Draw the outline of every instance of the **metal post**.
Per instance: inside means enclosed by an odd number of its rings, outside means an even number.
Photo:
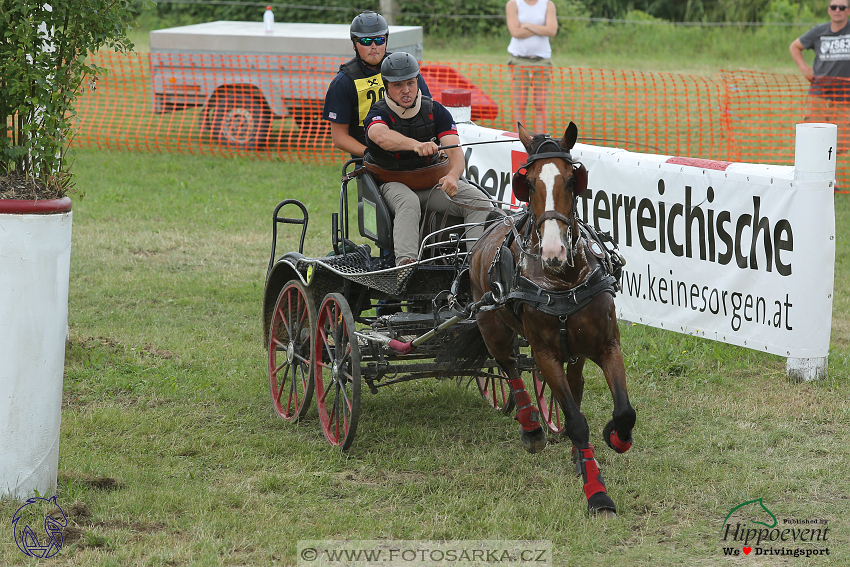
[[[831,186],[835,178],[837,141],[837,128],[836,124],[814,123],[796,124],[795,166],[794,177],[795,181],[821,181]],[[786,362],[786,374],[788,378],[799,381],[812,381],[827,377],[828,356],[815,358],[788,358]],[[824,324],[832,324],[829,320]]]

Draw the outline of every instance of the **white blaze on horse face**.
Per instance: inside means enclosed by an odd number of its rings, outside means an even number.
[[[567,251],[563,243],[559,225],[557,221],[553,219],[545,220],[542,226],[541,243],[542,262],[562,264],[566,261],[566,255]],[[545,188],[546,192],[545,208],[544,212],[555,210],[554,190],[556,178],[560,173],[557,167],[552,163],[545,163],[541,169],[539,179]]]

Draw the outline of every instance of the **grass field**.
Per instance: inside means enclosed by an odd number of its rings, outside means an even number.
[[[638,413],[634,448],[617,456],[600,439],[612,401],[600,371],[588,364],[584,406],[601,469],[620,513],[614,522],[587,517],[581,481],[572,474],[569,443],[554,443],[538,456],[525,454],[518,439],[516,421],[486,407],[474,387],[426,379],[364,394],[357,439],[346,455],[325,442],[314,406],[301,424],[285,423],[274,414],[269,397],[261,314],[272,210],[283,197],[302,199],[312,214],[306,252],[317,256],[330,250],[330,214],[336,210],[340,168],[238,158],[114,152],[92,149],[79,150],[75,160],[74,231],[58,498],[72,522],[65,546],[57,557],[40,562],[25,557],[14,544],[10,519],[20,503],[0,500],[0,565],[147,566],[243,566],[296,565],[299,539],[541,539],[552,541],[555,566],[706,566],[742,562],[758,565],[845,565],[850,563],[850,525],[845,517],[850,495],[850,432],[850,201],[836,195],[837,247],[829,379],[807,385],[787,382],[781,357],[625,323],[621,325],[631,400]],[[759,35],[731,30],[597,26],[561,35],[555,45],[556,66],[669,72],[709,76],[723,68],[795,74],[786,46],[805,29],[773,30]],[[738,505],[759,497],[778,518],[828,519],[830,555],[807,560],[783,557],[724,557],[720,531],[728,512]],[[430,60],[504,64],[507,37],[425,41],[425,55]],[[133,35],[141,51],[147,51],[147,30]],[[295,233],[281,247],[296,249]]]
[[[850,316],[848,271],[850,206],[842,196],[836,196],[837,251],[833,328],[828,379],[807,385],[787,382],[782,358],[626,323],[621,325],[631,399],[638,413],[634,448],[617,456],[599,438],[612,404],[601,373],[589,364],[584,409],[608,489],[620,509],[616,521],[587,518],[581,482],[571,473],[569,443],[556,443],[534,457],[521,450],[515,421],[485,406],[477,392],[450,381],[423,380],[364,395],[358,435],[348,455],[331,448],[323,438],[314,406],[302,424],[283,423],[271,410],[262,337],[261,306],[273,206],[284,197],[301,198],[312,212],[307,252],[316,256],[329,250],[329,216],[336,208],[339,167],[205,157],[81,150],[76,157],[76,194],[70,299],[70,341],[67,347],[58,497],[75,527],[60,555],[38,564],[16,548],[9,520],[20,503],[0,501],[0,565],[148,566],[295,565],[298,539],[545,539],[553,543],[555,565],[681,566],[725,564],[720,529],[731,508],[759,497],[777,517],[829,520],[830,554],[804,563],[842,566],[848,563],[850,458],[844,448],[850,443]],[[796,558],[738,558],[756,565],[798,564]],[[294,233],[283,245],[288,251],[297,247]]]

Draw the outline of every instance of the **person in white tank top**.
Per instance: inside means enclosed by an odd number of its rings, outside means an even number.
[[[545,133],[548,125],[547,95],[552,77],[551,49],[548,38],[556,36],[558,28],[555,4],[550,0],[509,0],[506,5],[506,16],[508,29],[512,37],[507,50],[511,56],[507,64],[511,67],[514,123],[520,122],[540,133]],[[531,114],[526,113],[531,93]]]

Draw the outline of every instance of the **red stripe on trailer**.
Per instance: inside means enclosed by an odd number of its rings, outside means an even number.
[[[725,171],[733,162],[695,158],[675,156],[668,159],[666,163],[691,166],[704,169],[708,169]]]

